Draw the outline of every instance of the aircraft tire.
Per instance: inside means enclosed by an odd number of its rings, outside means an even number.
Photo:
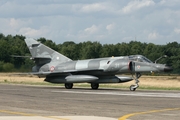
[[[130,91],[135,91],[136,90],[135,85],[131,85],[130,87]]]
[[[73,83],[65,83],[65,88],[68,89],[72,89],[73,85]]]
[[[95,90],[98,89],[99,85],[98,83],[91,83],[91,88]]]

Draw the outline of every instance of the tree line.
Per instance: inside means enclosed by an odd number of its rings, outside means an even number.
[[[88,41],[84,42],[76,43],[72,41],[68,41],[61,44],[57,44],[51,40],[49,40],[45,38],[40,38],[36,40],[61,53],[62,54],[74,60],[78,60],[96,58],[104,57],[119,56],[136,55],[138,54],[146,56],[148,58],[152,61],[154,61],[160,57],[164,55],[167,55],[169,57],[158,60],[158,63],[171,65],[174,69],[173,73],[177,73],[180,74],[180,43],[176,42],[170,42],[165,44],[167,45],[156,45],[152,43],[144,43],[137,41],[132,41],[128,43],[124,42],[115,44],[102,44],[96,41],[97,42]],[[32,66],[34,65],[33,61],[28,58],[12,57],[12,55],[26,56],[30,56],[30,53],[24,41],[26,37],[21,35],[14,35],[16,36],[9,35],[5,36],[4,34],[0,33],[0,72],[14,72],[31,71]]]

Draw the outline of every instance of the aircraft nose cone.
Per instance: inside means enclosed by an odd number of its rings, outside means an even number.
[[[165,65],[164,72],[169,72],[173,70],[174,69],[170,66]]]

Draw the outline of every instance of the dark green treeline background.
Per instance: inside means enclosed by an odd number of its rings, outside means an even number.
[[[166,45],[156,45],[152,43],[143,43],[136,41],[132,41],[128,43],[122,42],[124,43],[110,44],[102,44],[98,42],[93,42],[89,41],[78,43],[76,43],[72,41],[68,41],[61,44],[56,44],[51,40],[49,40],[45,38],[40,38],[37,40],[66,56],[74,60],[78,60],[94,58],[106,57],[117,56],[123,56],[140,54],[145,56],[154,62],[156,59],[164,55],[168,55],[168,58],[164,58],[158,61],[158,63],[171,65],[174,69],[173,73],[180,74],[180,43],[176,42],[162,43]],[[30,56],[29,50],[28,49],[24,41],[25,37],[26,36],[18,35],[14,36],[10,35],[5,36],[4,34],[0,33],[0,72],[26,72],[31,71],[32,66],[34,65],[33,61],[28,58],[17,58],[11,57],[11,55]]]

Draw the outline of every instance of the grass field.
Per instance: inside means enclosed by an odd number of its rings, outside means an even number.
[[[140,84],[140,89],[156,89],[163,90],[180,90],[180,76],[176,76],[175,75],[171,76],[143,76],[139,79],[140,81],[139,86]],[[50,84],[46,82],[44,82],[44,78],[38,78],[37,76],[29,75],[20,76],[18,75],[13,75],[13,73],[0,73],[0,83],[11,84],[22,84],[39,85],[56,85],[58,84]],[[108,84],[101,84],[100,87],[117,88],[125,88],[129,89],[129,86],[132,84],[134,84],[134,81],[133,81],[126,83]],[[86,83],[78,83],[73,86],[77,87],[89,87],[90,89],[90,85]],[[59,86],[59,84],[57,85]]]

